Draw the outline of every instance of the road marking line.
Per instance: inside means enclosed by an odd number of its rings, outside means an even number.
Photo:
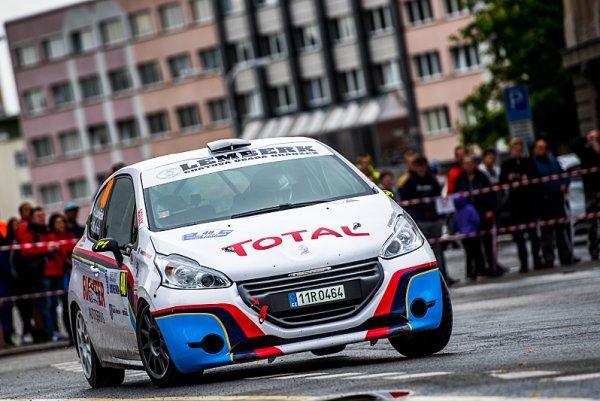
[[[498,378],[505,380],[523,379],[555,375],[561,373],[556,371],[543,371],[528,371],[506,372],[490,372],[489,375],[493,377]]]
[[[385,380],[407,380],[419,378],[423,378],[440,376],[447,375],[451,374],[453,372],[423,372],[425,373],[407,374],[389,377],[384,377]]]
[[[596,373],[583,374],[564,376],[553,378],[548,379],[548,381],[565,382],[566,382],[595,379],[600,378],[600,372]]]
[[[360,375],[363,373],[359,372],[350,372],[346,373],[328,374],[325,375],[311,377],[307,377],[306,380],[319,380],[326,379],[343,377]]]
[[[375,378],[381,377],[397,375],[401,375],[405,373],[403,372],[387,372],[383,373],[371,374],[355,377],[344,378],[343,380],[353,380],[360,379],[358,380]]]
[[[292,373],[287,373],[285,374],[277,374],[264,376],[254,377],[244,378],[244,380],[256,380],[265,379],[284,378],[285,376],[289,376],[294,374]]]
[[[275,378],[275,380],[281,380],[292,379],[309,377],[313,376],[324,375],[328,373],[318,372],[320,373],[313,373],[299,374],[290,376],[282,377]]]

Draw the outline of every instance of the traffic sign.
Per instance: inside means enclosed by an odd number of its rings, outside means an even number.
[[[524,85],[518,85],[505,88],[503,92],[505,108],[509,124],[510,136],[513,138],[519,138],[523,140],[527,143],[531,143],[535,140],[534,136],[533,125],[531,120],[532,116],[527,87]]]

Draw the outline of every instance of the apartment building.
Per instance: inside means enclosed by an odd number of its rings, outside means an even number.
[[[5,27],[21,106],[21,127],[27,146],[35,202],[57,211],[67,200],[82,204],[84,215],[94,192],[114,164],[119,162],[132,163],[150,157],[204,146],[207,142],[231,136],[228,110],[221,106],[225,98],[225,89],[218,59],[218,42],[212,16],[206,19],[206,1],[186,1],[156,0],[149,2],[130,0],[99,0],[85,2],[8,22]]]

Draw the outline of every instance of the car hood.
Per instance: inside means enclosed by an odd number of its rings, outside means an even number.
[[[380,193],[371,195],[234,219],[197,225],[150,234],[158,254],[179,254],[198,261],[202,265],[223,272],[234,281],[239,281],[306,270],[368,259],[377,257],[382,246],[392,233],[395,219],[401,209],[386,196]]]

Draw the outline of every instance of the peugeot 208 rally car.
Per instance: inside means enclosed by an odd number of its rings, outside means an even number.
[[[452,330],[452,310],[447,289],[438,269],[433,252],[410,216],[338,153],[318,141],[305,138],[281,138],[248,142],[238,139],[210,142],[208,148],[151,159],[122,169],[107,179],[95,197],[85,233],[75,248],[69,294],[69,309],[75,342],[86,379],[94,387],[121,384],[125,369],[144,369],[155,384],[165,386],[196,378],[207,368],[306,351],[321,355],[342,351],[346,344],[387,338],[399,353],[409,357],[429,355],[445,348]]]

